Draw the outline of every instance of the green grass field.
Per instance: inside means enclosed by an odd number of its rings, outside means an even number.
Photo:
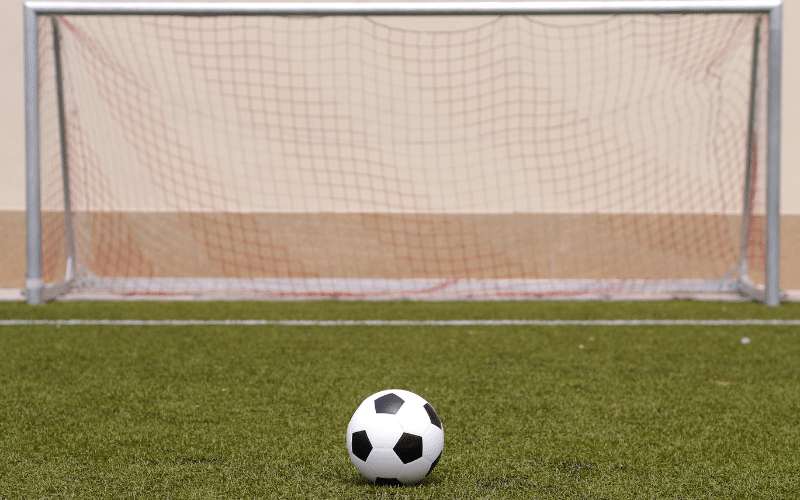
[[[332,498],[719,499],[800,498],[800,325],[469,325],[182,325],[33,325],[0,325],[0,498],[162,498]],[[536,302],[456,303],[383,302],[189,303],[150,302],[56,303],[37,308],[18,303],[0,303],[0,320],[19,319],[260,319],[351,320],[556,319],[800,319],[800,303],[770,308],[755,303],[663,302]],[[388,387],[414,391],[433,403],[445,425],[445,451],[437,468],[419,487],[372,487],[352,467],[345,446],[345,429],[352,413],[366,396]]]

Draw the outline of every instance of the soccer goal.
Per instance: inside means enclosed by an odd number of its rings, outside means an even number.
[[[317,3],[27,2],[24,9],[25,33],[27,173],[27,302],[36,304],[75,290],[122,295],[179,297],[425,299],[523,299],[620,295],[651,297],[701,293],[738,293],[778,305],[781,36],[780,0],[649,1],[596,2]]]

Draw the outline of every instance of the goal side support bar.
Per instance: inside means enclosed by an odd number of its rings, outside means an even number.
[[[38,12],[26,5],[24,9],[24,50],[25,96],[26,196],[26,213],[27,247],[26,251],[27,263],[25,292],[28,304],[39,304],[43,302],[42,261],[40,166],[39,91],[38,23]]]
[[[782,70],[783,7],[782,3],[769,11],[768,83],[767,94],[767,154],[766,219],[765,295],[764,301],[767,305],[776,306],[780,304],[779,270],[780,264],[780,163],[781,141],[781,92]]]
[[[55,298],[68,292],[74,279],[75,259],[75,251],[69,185],[69,174],[66,124],[59,34],[56,19],[52,19],[54,60],[60,140],[64,205],[65,241],[67,262],[64,280],[55,284],[43,284],[41,270],[42,258],[41,219],[41,184],[39,162],[39,127],[38,20],[37,15],[30,13],[26,8],[24,20],[25,45],[26,107],[26,193],[27,257],[26,294],[28,302],[32,304],[39,304]],[[30,78],[30,74],[34,74],[36,78]]]
[[[72,255],[68,255],[67,276],[62,283],[46,286],[42,280],[41,200],[39,110],[38,15],[164,15],[209,16],[226,14],[299,16],[332,15],[486,15],[519,14],[526,15],[568,14],[579,15],[639,14],[738,13],[759,13],[768,15],[769,30],[767,111],[766,249],[764,293],[744,285],[741,290],[773,306],[780,304],[779,272],[780,222],[780,154],[782,26],[783,11],[782,0],[708,0],[698,1],[676,0],[633,1],[571,1],[412,3],[356,2],[310,3],[178,2],[69,2],[33,1],[23,4],[26,129],[26,183],[27,253],[26,296],[29,304],[40,304],[69,290],[73,264]],[[67,224],[67,246],[72,238]],[[65,202],[69,211],[68,196]]]

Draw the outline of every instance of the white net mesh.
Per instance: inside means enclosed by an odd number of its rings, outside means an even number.
[[[58,17],[62,42],[71,195],[79,285],[130,294],[190,293],[301,297],[421,297],[488,298],[730,288],[740,264],[754,34],[759,15],[621,15],[603,17],[533,17],[453,18],[96,16]],[[54,101],[52,36],[48,19],[42,19],[41,60],[45,280],[55,280],[64,267],[61,169]],[[749,257],[755,270],[763,259],[763,190],[755,169]],[[762,133],[761,97],[756,131]]]

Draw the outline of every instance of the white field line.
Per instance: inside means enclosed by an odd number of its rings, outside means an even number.
[[[96,320],[74,319],[49,320],[11,319],[0,321],[0,326],[321,326],[380,326],[384,327],[399,326],[562,326],[735,326],[800,326],[800,320],[788,319],[759,320],[755,319],[737,320],[695,320],[687,319],[665,320],[539,320],[430,320],[424,321],[402,320],[263,320],[259,319],[211,320],[118,320],[102,319]]]

